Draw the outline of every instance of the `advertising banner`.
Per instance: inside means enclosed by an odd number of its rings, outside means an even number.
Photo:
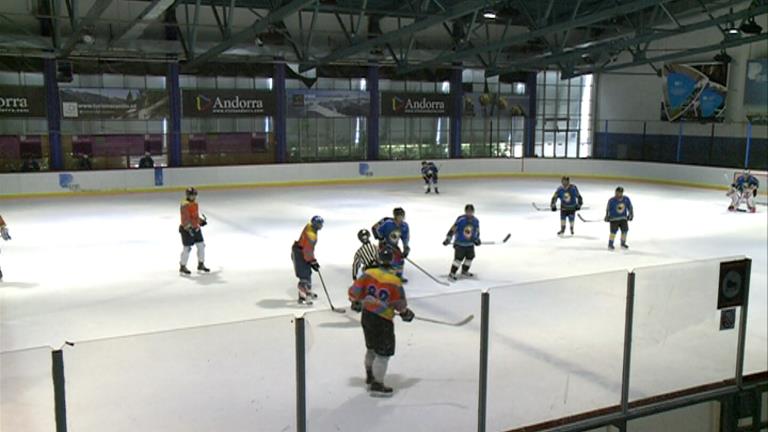
[[[432,117],[448,117],[451,113],[451,103],[449,94],[417,93],[387,92],[382,92],[381,97],[381,116],[390,116],[409,117],[413,116]]]
[[[184,117],[239,117],[262,116],[272,116],[276,114],[276,99],[273,93],[269,91],[238,89],[196,89],[192,90],[184,89],[182,93],[182,112]]]
[[[369,115],[370,109],[370,96],[368,92],[364,91],[326,90],[291,89],[287,91],[287,117],[315,117],[330,118],[353,117],[365,117]]]
[[[169,117],[169,102],[167,93],[163,90],[143,89],[95,88],[61,88],[60,94],[62,109],[62,118],[67,119],[135,120],[141,120],[160,119]]]
[[[0,86],[0,117],[46,117],[45,102],[45,91],[43,87],[2,86]]]

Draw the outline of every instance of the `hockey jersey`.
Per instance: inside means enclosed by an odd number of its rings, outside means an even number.
[[[583,204],[583,200],[577,188],[574,184],[569,184],[568,187],[559,186],[552,199],[552,206],[559,199],[561,203],[561,210],[574,210]]]
[[[382,268],[373,268],[365,271],[363,275],[355,281],[348,291],[349,300],[353,302],[360,301],[365,309],[382,317],[389,320],[393,319],[396,311],[401,312],[407,309],[407,303],[404,290],[402,286],[401,279],[389,270]]]
[[[352,278],[355,279],[361,275],[366,270],[376,265],[378,261],[379,250],[372,243],[368,242],[361,245],[361,246],[357,251],[354,256],[352,270]]]
[[[633,215],[633,208],[630,199],[625,195],[620,198],[612,197],[608,202],[606,212],[609,221],[619,221],[628,219],[630,215]]]
[[[181,204],[180,210],[181,216],[181,227],[184,229],[198,229],[200,226],[200,222],[198,202],[194,201],[184,200]]]
[[[428,163],[422,166],[421,168],[421,172],[422,176],[426,177],[433,176],[433,175],[438,173],[438,169],[436,165],[432,162],[428,162]]]
[[[390,217],[386,217],[381,220],[371,228],[375,238],[393,248],[399,248],[399,240],[400,242],[402,239],[403,247],[408,247],[409,237],[409,225],[404,221],[399,224],[396,223],[394,219]]]
[[[454,245],[463,246],[472,246],[480,237],[479,224],[479,220],[474,216],[470,218],[465,215],[461,215],[457,219],[449,231],[448,236],[454,236]]]
[[[311,223],[308,223],[303,230],[296,244],[301,249],[304,260],[309,263],[315,262],[316,260],[314,252],[317,241],[317,231],[313,227]]]
[[[751,175],[747,175],[741,174],[737,179],[735,185],[738,190],[743,191],[746,187],[755,188],[755,189],[759,188],[759,180],[755,176]]]

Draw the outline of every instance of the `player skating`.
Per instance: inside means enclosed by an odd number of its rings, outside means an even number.
[[[298,290],[298,303],[301,304],[313,305],[312,300],[318,297],[312,290],[312,271],[319,271],[320,267],[315,257],[314,251],[318,238],[318,233],[324,224],[323,218],[319,216],[313,216],[310,221],[303,229],[299,239],[293,243],[291,256],[294,266],[295,274],[299,281],[297,286]]]
[[[439,195],[438,184],[438,174],[439,168],[432,162],[422,161],[421,166],[421,173],[423,178],[425,182],[425,193],[431,193],[431,186],[434,185],[435,193]]]
[[[195,188],[191,187],[186,189],[185,194],[185,199],[181,204],[180,210],[181,216],[181,222],[179,228],[183,248],[180,259],[180,264],[179,273],[186,275],[192,274],[186,266],[193,245],[196,246],[198,263],[197,270],[205,273],[211,270],[204,265],[205,253],[205,245],[201,229],[201,227],[207,224],[206,219],[200,217],[198,202],[196,201],[198,193]]]
[[[364,271],[377,265],[379,252],[377,248],[370,241],[370,233],[367,229],[362,229],[357,233],[358,238],[362,244],[356,252],[354,256],[352,270],[352,279],[354,280],[361,276]]]
[[[462,276],[471,277],[475,276],[469,270],[475,255],[475,247],[481,244],[479,228],[479,221],[474,215],[475,208],[472,204],[465,205],[465,214],[458,217],[453,225],[448,232],[446,238],[442,245],[448,246],[453,239],[454,253],[454,260],[450,270],[449,277],[454,280],[458,280],[456,273],[460,267]]]
[[[0,237],[5,241],[11,240],[11,236],[10,236],[8,228],[2,216],[0,216]],[[0,281],[2,281],[3,275],[1,268],[0,271]]]
[[[608,248],[614,250],[614,241],[617,231],[621,229],[621,247],[625,249],[629,248],[626,242],[628,230],[628,221],[632,221],[634,215],[633,211],[633,207],[629,198],[623,194],[624,190],[620,185],[615,191],[615,196],[611,198],[608,202],[606,210],[605,221],[610,223],[610,234]]]
[[[755,176],[751,175],[751,171],[745,170],[736,180],[731,186],[730,190],[727,195],[732,199],[731,203],[728,208],[729,211],[737,211],[741,202],[746,202],[749,212],[754,213],[756,212],[755,199],[759,186],[759,181]]]
[[[372,227],[372,232],[374,236],[379,242],[379,250],[390,248],[393,254],[392,267],[396,274],[401,278],[403,283],[407,283],[407,279],[403,277],[404,259],[408,257],[410,251],[409,242],[409,227],[405,220],[405,210],[399,207],[393,210],[393,218],[387,217],[382,219]],[[399,245],[402,240],[403,247],[401,251]]]
[[[550,205],[552,211],[555,212],[557,209],[556,203],[559,198],[560,202],[560,230],[556,235],[563,235],[566,227],[566,219],[568,219],[570,226],[570,234],[574,235],[574,227],[576,211],[580,210],[583,203],[583,200],[576,185],[570,183],[569,177],[565,176],[561,180],[561,184],[553,194]]]
[[[409,322],[414,319],[415,315],[407,306],[406,296],[400,278],[395,274],[391,264],[393,258],[392,249],[382,249],[379,255],[380,261],[380,267],[366,270],[354,283],[350,288],[348,293],[352,309],[358,312],[362,312],[361,321],[365,340],[366,350],[364,362],[366,373],[366,381],[372,396],[391,396],[393,389],[383,384],[386,373],[389,359],[395,354],[395,339],[393,319],[396,311],[405,322]]]

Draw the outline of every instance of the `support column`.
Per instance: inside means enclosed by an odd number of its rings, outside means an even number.
[[[528,111],[526,121],[526,143],[524,147],[523,156],[527,158],[535,155],[535,137],[537,113],[537,91],[536,72],[529,72],[527,76],[526,85],[526,91],[528,95]]]
[[[276,149],[276,163],[284,163],[288,161],[286,134],[286,67],[285,63],[279,62],[274,64],[273,88],[276,98],[276,114],[274,118]]]
[[[366,128],[367,132],[367,160],[371,161],[379,159],[379,150],[380,146],[379,142],[380,112],[379,73],[379,65],[372,64],[368,66],[367,83],[367,89],[370,95],[370,105]]]
[[[58,84],[57,79],[57,64],[55,59],[43,59],[43,73],[46,96],[46,114],[48,126],[49,154],[49,169],[52,171],[62,170],[64,168],[61,138],[61,109]]]
[[[181,108],[181,94],[179,78],[180,68],[178,63],[170,63],[168,66],[166,83],[169,97],[170,121],[168,148],[168,154],[169,166],[174,167],[182,166],[181,126],[181,119],[182,115]]]
[[[461,133],[463,106],[462,67],[457,67],[451,70],[450,83],[450,98],[452,106],[450,119],[449,148],[449,157],[453,159],[461,158]]]

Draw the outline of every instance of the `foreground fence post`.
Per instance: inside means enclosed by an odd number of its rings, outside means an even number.
[[[489,326],[489,293],[486,291],[481,294],[481,305],[480,350],[479,381],[478,404],[478,432],[486,432],[487,396],[488,364]]]
[[[739,324],[738,337],[735,379],[736,384],[741,390],[743,377],[746,331],[749,301],[749,289],[751,273],[751,259],[747,258],[746,260],[746,280],[744,280],[742,284],[743,296],[743,302],[741,306]]]
[[[622,382],[621,395],[621,409],[624,414],[628,413],[631,358],[632,339],[633,327],[634,304],[635,288],[635,272],[629,272],[627,279],[627,292],[626,299],[625,322],[624,347],[623,356]]]
[[[295,318],[295,340],[296,362],[296,410],[297,432],[306,432],[307,428],[306,421],[306,376],[305,333],[305,321],[303,316]]]
[[[65,380],[64,371],[63,352],[61,349],[52,351],[52,374],[53,380],[54,402],[56,428],[56,432],[67,432],[67,427],[66,405],[65,390]]]

